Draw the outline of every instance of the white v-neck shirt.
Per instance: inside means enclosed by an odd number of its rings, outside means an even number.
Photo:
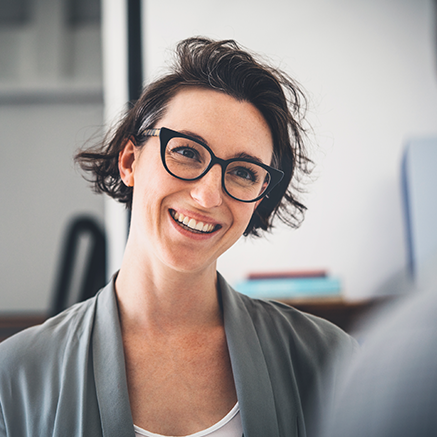
[[[183,437],[206,437],[204,436],[213,437],[242,437],[243,431],[238,401],[236,404],[228,414],[217,423],[206,429]],[[147,431],[135,425],[134,424],[135,436],[138,437],[172,437],[170,436],[165,436]]]

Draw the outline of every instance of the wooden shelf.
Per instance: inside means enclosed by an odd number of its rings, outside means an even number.
[[[366,300],[352,301],[339,297],[330,297],[326,298],[300,299],[276,299],[301,311],[315,315],[330,321],[349,333],[353,330],[355,324],[371,311],[375,309],[379,306],[387,302],[388,297],[367,299]]]
[[[46,315],[29,313],[30,314],[0,314],[0,342],[11,336],[29,327],[43,323],[46,319]]]

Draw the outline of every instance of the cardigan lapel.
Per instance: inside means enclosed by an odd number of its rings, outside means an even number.
[[[226,282],[218,273],[218,281],[223,307],[225,329],[240,409],[245,437],[279,437],[278,423],[272,385],[262,348],[250,314],[242,299]],[[134,437],[133,421],[131,413],[126,378],[126,373],[118,311],[113,282],[112,280],[97,296],[97,304],[92,341],[92,350],[95,384],[104,437]]]
[[[237,393],[245,437],[279,437],[278,423],[272,385],[262,348],[250,314],[242,299],[227,283],[219,273],[217,273],[223,308],[225,329]]]
[[[131,413],[127,386],[125,365],[121,332],[119,322],[118,309],[114,289],[114,279],[97,295],[97,305],[93,335],[92,348],[95,384],[102,426],[103,437],[134,437],[133,419]]]

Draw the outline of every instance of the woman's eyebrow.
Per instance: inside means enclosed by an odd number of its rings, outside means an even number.
[[[195,140],[199,141],[209,146],[208,142],[202,137],[199,135],[193,132],[186,130],[182,130],[179,132],[190,137]]]
[[[264,164],[262,160],[256,156],[249,154],[245,152],[241,152],[241,153],[236,154],[235,153],[234,158],[249,159],[260,164]]]
[[[258,157],[245,152],[241,152],[233,155],[231,159],[239,158],[244,159],[249,159],[257,163],[264,164],[264,162],[259,158]],[[205,139],[199,135],[187,130],[183,130],[179,132],[185,135],[186,135],[211,147]]]

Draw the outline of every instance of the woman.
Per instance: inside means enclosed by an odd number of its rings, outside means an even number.
[[[331,369],[332,356],[338,348],[354,349],[354,343],[344,332],[327,322],[278,303],[250,299],[235,292],[216,271],[216,261],[239,237],[270,229],[275,216],[294,226],[305,207],[296,200],[291,180],[305,170],[308,162],[303,145],[303,129],[300,122],[302,96],[297,86],[282,73],[259,62],[232,42],[192,38],[179,43],[177,64],[169,74],[147,86],[139,100],[127,114],[111,139],[100,148],[82,152],[76,157],[84,169],[91,172],[96,189],[124,202],[131,210],[131,225],[122,266],[111,282],[96,297],[75,306],[42,325],[15,336],[1,345],[0,398],[0,435],[176,436],[304,436],[310,423],[309,412],[314,404],[321,401],[321,373]]]

